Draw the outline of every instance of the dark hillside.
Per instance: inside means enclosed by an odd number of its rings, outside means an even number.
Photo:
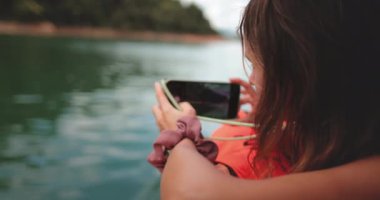
[[[133,31],[148,31],[205,34],[214,34],[215,32],[212,28],[200,9],[196,5],[183,6],[176,0],[0,0],[0,20],[24,22],[36,22],[47,21],[52,23],[56,26],[80,26],[103,27],[122,29]]]

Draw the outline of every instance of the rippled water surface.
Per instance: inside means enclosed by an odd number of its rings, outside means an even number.
[[[159,173],[145,162],[146,155],[151,151],[151,144],[158,132],[151,114],[151,107],[155,102],[153,88],[154,81],[164,78],[210,80],[227,81],[229,76],[244,76],[241,64],[241,49],[238,41],[227,41],[199,44],[170,43],[56,38],[45,38],[2,35],[0,39],[0,199],[26,199],[30,200],[39,199],[159,199]],[[204,124],[204,132],[210,133],[216,125]]]

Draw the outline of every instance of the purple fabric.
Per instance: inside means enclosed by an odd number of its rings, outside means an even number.
[[[177,130],[166,130],[162,131],[156,140],[153,145],[154,150],[150,154],[147,160],[162,173],[168,157],[166,150],[170,150],[174,148],[175,145],[179,143],[182,139],[187,138],[193,141],[199,153],[203,154],[209,161],[214,162],[217,155],[218,149],[215,143],[208,140],[204,140],[201,134],[201,125],[198,119],[194,117],[183,117],[177,121]]]

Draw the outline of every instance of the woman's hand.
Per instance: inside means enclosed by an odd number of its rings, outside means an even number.
[[[165,130],[176,130],[177,128],[177,120],[185,116],[196,116],[196,112],[194,108],[187,102],[183,102],[179,104],[181,109],[182,110],[178,110],[171,105],[164,93],[159,83],[155,83],[155,87],[156,97],[158,104],[154,105],[152,109],[153,114],[155,118],[157,126],[159,127],[160,131]]]
[[[229,82],[241,85],[243,89],[242,89],[241,93],[242,95],[239,103],[241,108],[244,105],[248,104],[251,108],[251,110],[249,111],[247,116],[241,119],[237,119],[240,121],[247,122],[252,122],[254,118],[256,111],[256,106],[258,102],[258,97],[256,92],[253,87],[250,83],[239,78],[231,78]]]

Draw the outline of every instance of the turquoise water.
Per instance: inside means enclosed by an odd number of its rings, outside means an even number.
[[[227,81],[230,76],[244,76],[241,64],[241,50],[239,41],[227,41],[197,44],[146,42],[115,40],[98,40],[67,38],[47,38],[1,35],[0,43],[0,199],[29,199],[92,199],[159,199],[159,173],[144,161],[151,150],[151,145],[158,133],[150,108],[155,102],[152,84],[157,80],[164,78],[210,80]],[[217,125],[204,123],[204,134],[209,134]]]

